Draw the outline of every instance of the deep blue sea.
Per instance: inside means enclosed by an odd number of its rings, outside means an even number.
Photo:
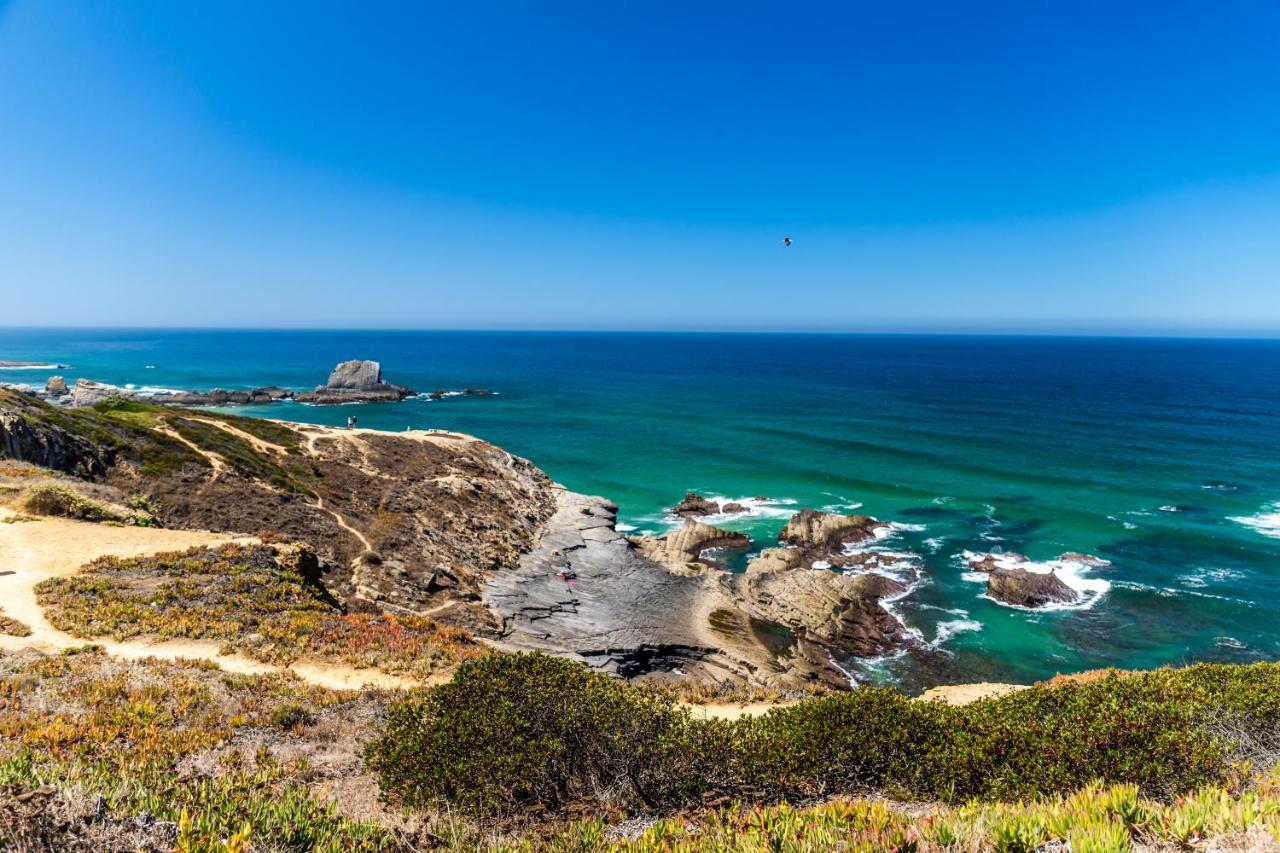
[[[322,383],[335,362],[353,357],[378,359],[388,380],[420,389],[484,387],[498,395],[328,408],[289,403],[243,409],[245,414],[337,425],[356,414],[362,426],[396,430],[435,427],[470,432],[528,457],[571,489],[606,495],[620,504],[620,521],[638,530],[663,530],[671,521],[663,512],[689,490],[749,501],[750,512],[713,520],[769,543],[792,511],[804,507],[870,514],[896,524],[878,546],[923,572],[923,582],[893,606],[934,653],[856,663],[857,676],[915,687],[940,681],[989,680],[1026,681],[1099,666],[1144,667],[1201,660],[1240,661],[1280,658],[1280,341],[956,336],[249,331],[0,330],[0,359],[65,362],[64,376],[164,388],[248,387],[275,384],[301,389]],[[965,569],[964,553],[1014,549],[1042,562],[1066,552],[1087,552],[1112,561],[1108,569],[1059,568],[1087,597],[1085,606],[1048,612],[1017,610],[982,598],[984,584]],[[0,382],[43,382],[51,370],[0,371]]]

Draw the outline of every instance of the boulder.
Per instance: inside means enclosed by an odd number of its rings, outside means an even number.
[[[1081,598],[1080,594],[1066,584],[1053,572],[1043,573],[1033,572],[1021,567],[993,569],[989,574],[987,594],[995,600],[1009,604],[1033,608],[1055,603],[1078,603]]]
[[[63,377],[59,375],[49,377],[45,386],[45,394],[50,397],[55,398],[63,397],[71,392]]]

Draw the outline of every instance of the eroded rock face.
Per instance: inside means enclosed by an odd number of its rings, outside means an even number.
[[[1008,604],[1034,608],[1056,603],[1074,604],[1080,602],[1081,596],[1052,572],[1045,573],[1033,572],[1021,567],[1008,568],[998,568],[991,571],[988,580],[988,596]]]
[[[718,567],[717,561],[705,552],[711,549],[745,550],[751,546],[751,539],[744,534],[726,530],[687,517],[682,526],[661,537],[634,537],[631,541],[642,555],[665,567],[668,571],[679,574],[695,574]]]
[[[99,447],[54,425],[24,419],[19,413],[0,409],[0,458],[8,458],[89,479],[97,479],[105,475],[112,461],[111,452]]]

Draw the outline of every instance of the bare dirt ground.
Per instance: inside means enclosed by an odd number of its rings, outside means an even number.
[[[104,556],[134,557],[230,543],[251,544],[256,540],[217,533],[129,526],[120,527],[47,517],[5,523],[16,513],[0,507],[0,607],[5,615],[30,627],[31,635],[23,637],[0,635],[0,650],[13,651],[30,648],[52,653],[89,642],[56,629],[48,622],[36,598],[34,587],[45,579],[73,575],[84,565]],[[147,658],[210,660],[229,672],[262,673],[287,669],[312,684],[333,689],[357,689],[365,685],[400,689],[416,686],[419,682],[373,670],[358,669],[328,662],[300,661],[286,668],[255,661],[244,656],[221,654],[216,642],[188,640],[116,642],[108,639],[93,641],[114,656],[133,660]]]

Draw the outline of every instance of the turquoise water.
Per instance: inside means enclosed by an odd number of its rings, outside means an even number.
[[[389,380],[419,389],[487,387],[499,395],[328,409],[285,403],[244,413],[341,425],[353,413],[363,426],[391,429],[435,427],[471,432],[530,458],[571,489],[607,495],[620,505],[620,521],[639,530],[661,530],[668,523],[663,511],[689,489],[729,498],[768,497],[750,513],[720,522],[768,542],[797,507],[858,511],[900,524],[880,545],[922,569],[923,583],[894,606],[929,651],[854,666],[857,676],[916,687],[935,682],[983,679],[1024,681],[1097,666],[1145,667],[1198,660],[1246,661],[1280,656],[1280,341],[1258,341],[908,336],[317,332],[207,332],[0,330],[0,359],[63,361],[66,376],[171,388],[314,386],[341,358],[378,358]],[[1053,612],[1020,611],[980,598],[984,585],[964,577],[963,552],[1012,549],[1044,561],[1071,550],[1105,556],[1114,565],[1071,577],[1091,594],[1087,607]],[[48,371],[0,371],[0,382],[43,381]]]

